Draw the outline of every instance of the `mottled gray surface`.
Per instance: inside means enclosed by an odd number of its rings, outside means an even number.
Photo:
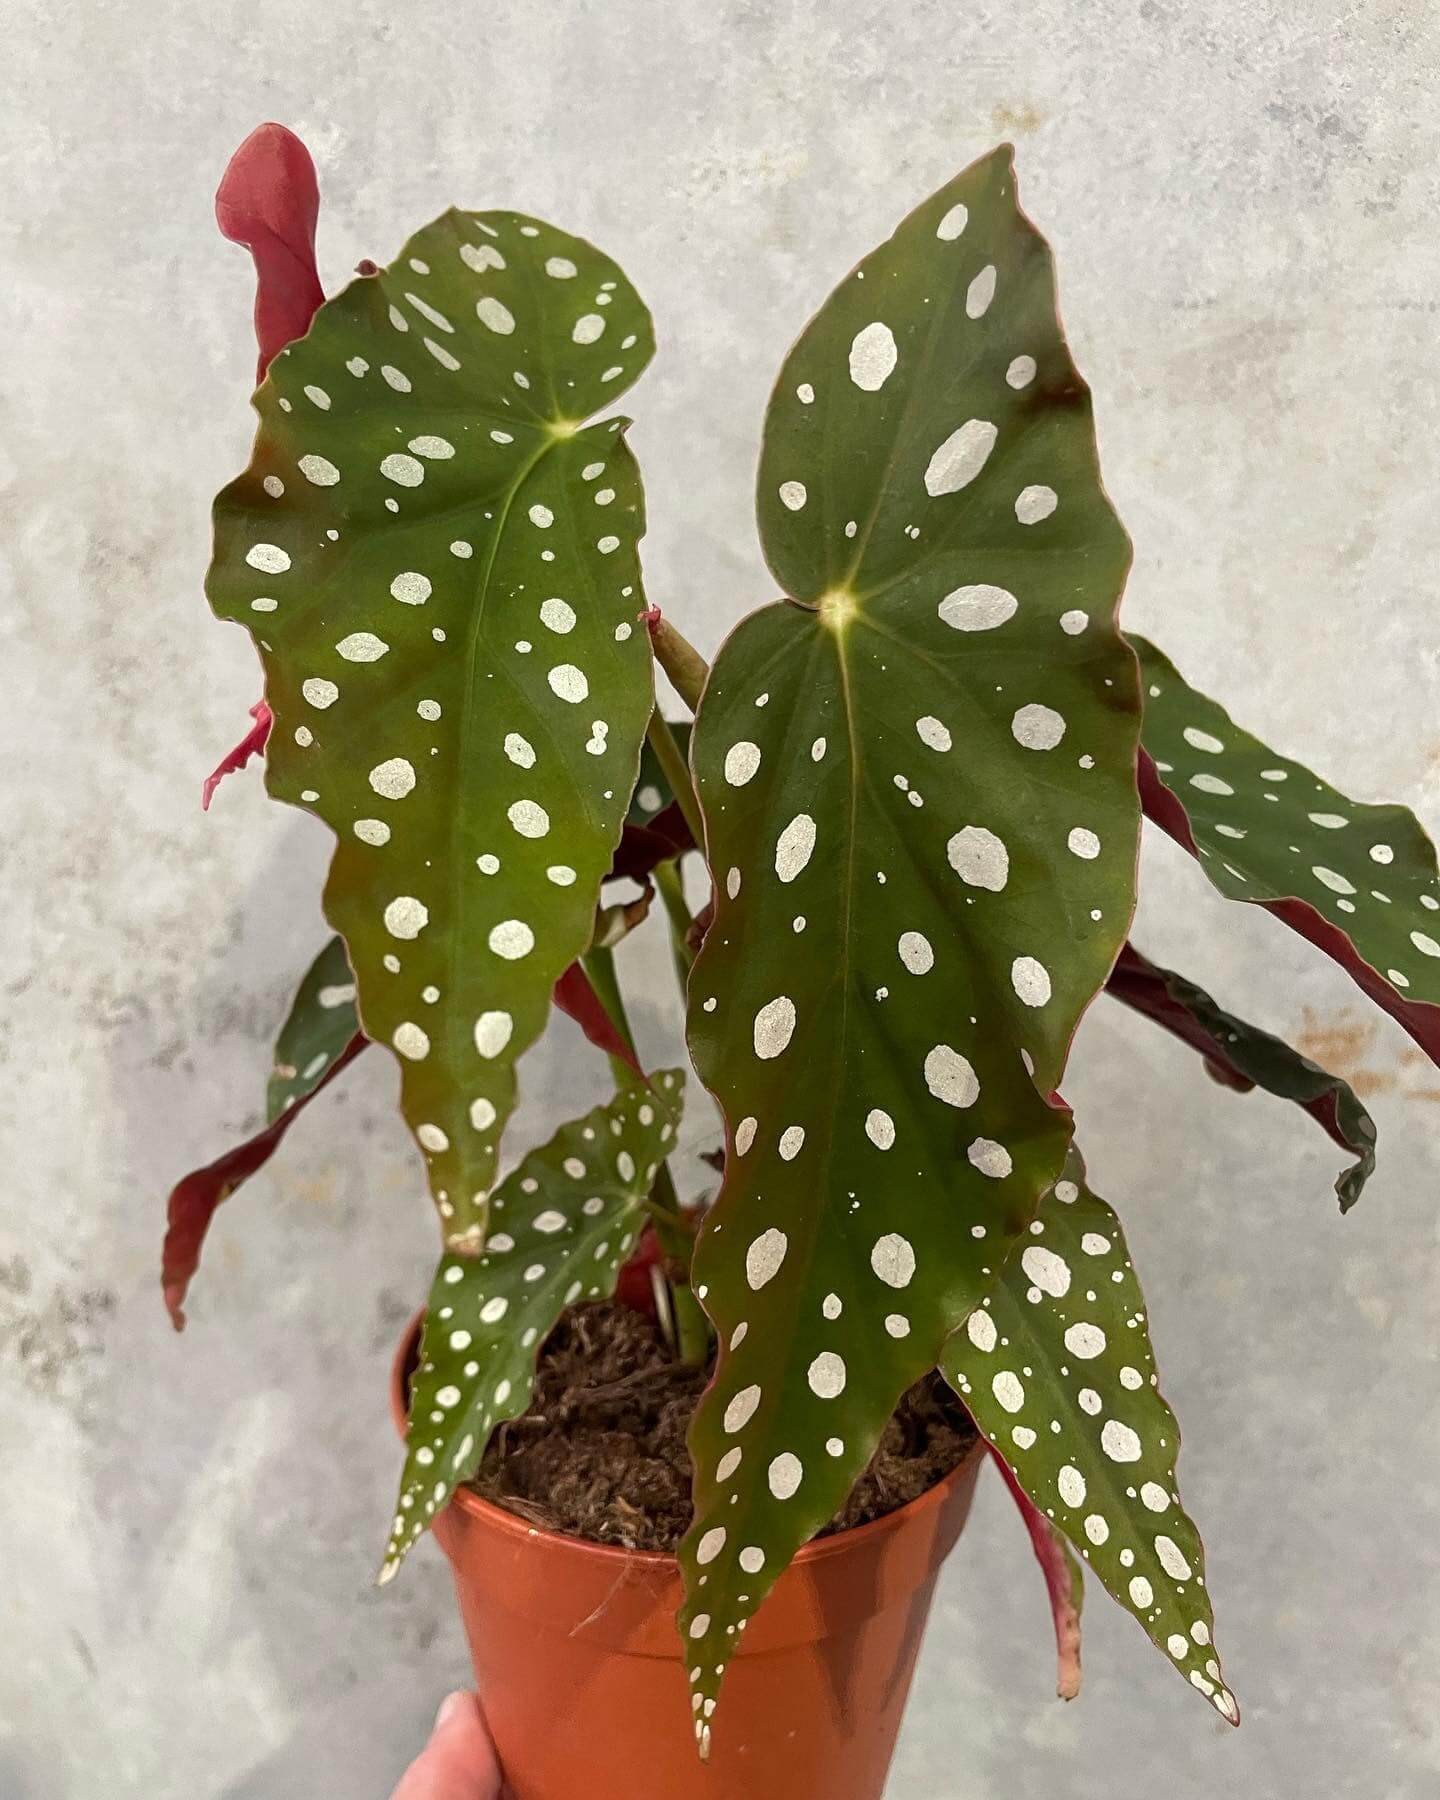
[[[154,1276],[166,1186],[259,1114],[268,1033],[322,930],[316,900],[326,835],[237,780],[202,819],[197,779],[243,725],[257,672],[242,634],[209,623],[200,598],[210,495],[242,462],[249,436],[248,266],[211,228],[210,194],[229,149],[266,116],[301,130],[321,164],[327,282],[453,201],[547,212],[616,252],[656,309],[662,353],[631,403],[650,496],[649,586],[705,648],[768,590],[752,532],[750,486],[763,398],[787,342],[836,277],[916,200],[1003,134],[1017,141],[1023,200],[1058,248],[1067,321],[1097,396],[1107,477],[1138,546],[1129,615],[1248,720],[1365,797],[1403,799],[1440,825],[1440,677],[1434,632],[1440,400],[1436,13],[1428,0],[1055,0],[678,4],[288,0],[2,5],[8,94],[0,128],[3,558],[5,928],[0,1240],[1,1794],[4,1800],[382,1800],[465,1658],[438,1556],[427,1551],[382,1598],[370,1586],[398,1464],[382,1393],[389,1347],[422,1292],[433,1232],[384,1058],[368,1059],[297,1128],[283,1156],[218,1225],[185,1340],[169,1335]],[[1182,1479],[1208,1540],[1221,1637],[1247,1724],[1230,1734],[1097,1591],[1090,1602],[1087,1693],[1068,1710],[1053,1702],[1045,1604],[1019,1526],[990,1477],[944,1585],[891,1787],[892,1800],[1422,1800],[1439,1781],[1440,1253],[1436,1233],[1440,1081],[1307,945],[1211,896],[1178,852],[1158,843],[1146,869],[1142,943],[1364,1079],[1381,1131],[1381,1172],[1343,1224],[1328,1193],[1336,1155],[1302,1118],[1210,1087],[1183,1050],[1102,1006],[1083,1029],[1069,1086],[1097,1183],[1125,1212],[1164,1371],[1188,1437]],[[573,1033],[561,1025],[525,1068],[527,1138],[597,1091]],[[673,1055],[679,1012],[658,950],[638,967],[647,1041]]]

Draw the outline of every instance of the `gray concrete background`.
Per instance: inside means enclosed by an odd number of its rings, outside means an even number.
[[[386,1356],[423,1289],[433,1230],[384,1059],[365,1059],[218,1224],[184,1341],[171,1338],[155,1284],[162,1200],[171,1180],[258,1118],[269,1039],[293,979],[319,941],[324,834],[240,779],[201,817],[197,781],[243,725],[257,675],[243,635],[210,622],[200,597],[210,497],[247,455],[249,264],[212,229],[209,198],[228,152],[258,120],[284,119],[308,139],[323,175],[322,266],[329,286],[448,204],[525,206],[592,236],[622,259],[657,313],[662,351],[630,403],[650,495],[649,590],[706,649],[768,590],[753,535],[750,485],[764,397],[786,345],[832,282],[919,198],[1003,135],[1016,141],[1023,201],[1056,246],[1076,356],[1095,387],[1107,479],[1138,546],[1128,615],[1251,724],[1365,798],[1406,800],[1440,826],[1440,669],[1434,620],[1440,455],[1438,18],[1428,0],[1271,6],[1259,0],[1039,0],[496,4],[0,2],[8,74],[0,140],[4,691],[0,847],[7,899],[0,1026],[0,1510],[0,1795],[5,1800],[285,1800],[314,1793],[382,1800],[465,1658],[441,1563],[430,1550],[382,1597],[370,1587],[398,1465],[383,1405]],[[1306,944],[1212,896],[1177,851],[1156,842],[1146,867],[1140,942],[1361,1080],[1380,1125],[1381,1167],[1358,1212],[1342,1223],[1329,1192],[1336,1154],[1303,1117],[1210,1087],[1183,1050],[1101,1004],[1082,1031],[1069,1084],[1095,1178],[1126,1218],[1169,1392],[1186,1430],[1183,1486],[1208,1539],[1221,1644],[1247,1723],[1230,1734],[1097,1589],[1090,1600],[1086,1694],[1069,1709],[1054,1703],[1046,1606],[1017,1521],[989,1478],[939,1603],[890,1790],[892,1800],[1422,1799],[1440,1779],[1439,1075]],[[572,1032],[560,1025],[527,1066],[519,1145],[598,1091]],[[675,1053],[679,1011],[658,947],[632,957],[647,1044]]]

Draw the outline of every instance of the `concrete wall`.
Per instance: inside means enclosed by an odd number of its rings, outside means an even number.
[[[1440,826],[1440,687],[1434,604],[1440,459],[1438,18],[1428,0],[1009,0],[521,3],[3,1],[7,101],[0,122],[4,708],[0,1296],[0,1795],[6,1800],[286,1800],[313,1792],[382,1800],[465,1659],[441,1565],[429,1550],[383,1598],[370,1587],[398,1463],[382,1396],[389,1347],[422,1293],[433,1233],[384,1058],[365,1059],[219,1224],[183,1342],[164,1323],[154,1271],[166,1187],[257,1117],[269,1037],[295,974],[318,943],[324,834],[240,779],[201,817],[197,781],[242,725],[257,677],[243,635],[210,623],[200,597],[210,494],[243,462],[250,433],[249,265],[213,232],[209,197],[229,150],[261,118],[286,120],[311,143],[324,181],[323,270],[331,286],[447,204],[522,205],[587,232],[620,256],[656,310],[663,348],[631,405],[650,496],[649,589],[705,648],[767,592],[751,519],[751,478],[763,400],[785,345],[837,276],[919,198],[1002,135],[1016,140],[1024,203],[1055,243],[1076,355],[1096,390],[1107,479],[1138,546],[1129,615],[1252,724],[1364,797],[1403,800]],[[1317,954],[1263,917],[1224,907],[1166,842],[1145,868],[1141,942],[1360,1079],[1380,1125],[1381,1168],[1356,1215],[1335,1214],[1332,1147],[1281,1104],[1217,1091],[1182,1051],[1102,1004],[1082,1031],[1069,1084],[1097,1184],[1126,1216],[1169,1392],[1187,1431],[1182,1479],[1210,1545],[1212,1587],[1245,1729],[1228,1733],[1096,1589],[1081,1702],[1054,1703],[1046,1607],[1017,1522],[990,1478],[943,1590],[890,1792],[895,1800],[1212,1800],[1419,1800],[1438,1791],[1440,1251],[1436,1236],[1440,1080]],[[597,1091],[574,1035],[560,1025],[526,1067],[521,1142]],[[679,1012],[655,949],[637,960],[646,1041],[673,1053]]]

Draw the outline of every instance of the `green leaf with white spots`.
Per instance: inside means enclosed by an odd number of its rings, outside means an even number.
[[[514,1103],[514,1061],[542,1030],[555,981],[589,943],[597,898],[634,786],[653,690],[637,553],[644,499],[620,418],[582,424],[638,376],[654,348],[649,314],[616,265],[585,242],[514,214],[449,212],[414,236],[390,268],[357,280],[319,310],[307,335],[276,358],[255,400],[261,423],[250,467],[218,497],[209,595],[218,615],[244,623],[258,641],[275,721],[266,758],[269,791],[322,817],[339,839],[325,895],[327,916],[347,942],[363,1029],[401,1058],[403,1111],[427,1156],[430,1181],[451,1247],[478,1246],[500,1133]]]
[[[1435,1063],[1440,1064],[1440,891],[1434,846],[1412,813],[1402,806],[1358,804],[1237,726],[1223,708],[1188,685],[1163,653],[1142,638],[1130,638],[1141,660],[1145,696],[1141,785],[1146,814],[1196,855],[1213,886],[1228,898],[1260,904],[1337,960],[1372,1000],[1398,1020]]]
[[[944,1340],[982,1295],[1063,1165],[1070,1116],[1048,1105],[1078,1020],[1109,970],[1131,915],[1139,809],[1133,780],[1139,714],[1133,660],[1113,624],[1129,546],[1100,485],[1088,398],[1059,331],[1049,250],[1017,209],[1009,154],[997,152],[928,200],[833,295],[790,353],[767,415],[758,507],[767,555],[792,597],[749,618],[721,650],[700,708],[691,747],[716,887],[716,911],[690,982],[689,1036],[697,1067],[727,1120],[726,1182],[698,1247],[694,1279],[725,1348],[692,1432],[698,1507],[681,1555],[688,1595],[682,1620],[703,1733],[733,1639],[797,1549],[832,1515],[866,1462],[901,1391],[935,1364]]]
[[[355,1007],[355,985],[341,937],[331,937],[304,977],[276,1041],[272,1071],[267,1086],[267,1124],[315,1089],[359,1028]]]
[[[1233,1724],[1240,1714],[1219,1668],[1200,1537],[1179,1501],[1175,1470],[1180,1441],[1176,1420],[1158,1390],[1142,1295],[1117,1216],[1086,1184],[1083,1162],[1073,1149],[1064,1176],[1046,1198],[1024,1245],[1013,1252],[994,1288],[945,1348],[939,1366],[1035,1505],[1062,1531],[1114,1598],[1133,1615],[1176,1667]]]
[[[1107,983],[1107,992],[1151,1019],[1201,1053],[1211,1071],[1222,1084],[1244,1091],[1256,1087],[1297,1104],[1318,1122],[1332,1140],[1355,1155],[1356,1161],[1341,1173],[1334,1184],[1342,1213],[1355,1204],[1375,1166],[1376,1131],[1373,1120],[1348,1083],[1334,1076],[1278,1038],[1222,1010],[1207,992],[1177,973],[1155,965],[1127,943]]]
[[[621,1089],[609,1102],[562,1128],[500,1184],[492,1198],[492,1231],[481,1256],[442,1256],[427,1304],[418,1365],[412,1381],[407,1456],[381,1580],[387,1583],[454,1489],[474,1474],[494,1426],[523,1413],[529,1405],[539,1347],[568,1305],[612,1296],[618,1273],[646,1223],[645,1204],[659,1165],[674,1145],[683,1103],[684,1073],[673,1069]]]

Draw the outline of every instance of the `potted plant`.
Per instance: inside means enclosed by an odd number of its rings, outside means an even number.
[[[1081,1576],[1087,1568],[1221,1717],[1240,1719],[1220,1664],[1200,1540],[1177,1491],[1178,1427],[1158,1388],[1142,1292],[1116,1212],[1089,1187],[1060,1083],[1077,1022],[1102,991],[1185,1039],[1217,1080],[1305,1107],[1350,1159],[1335,1186],[1345,1211],[1375,1164],[1375,1128],[1352,1089],[1130,944],[1141,812],[1179,841],[1222,895],[1267,909],[1329,954],[1440,1062],[1440,894],[1433,846],[1404,807],[1359,805],[1254,738],[1116,619],[1131,549],[1101,484],[1089,396],[1061,335],[1049,249],[1019,208],[1009,148],[985,156],[916,208],[828,297],[785,358],[765,419],[756,496],[762,544],[782,597],[744,620],[709,668],[644,594],[642,479],[613,405],[652,357],[651,317],[618,266],[584,240],[515,213],[450,211],[326,301],[314,271],[315,173],[297,139],[265,126],[238,152],[219,194],[221,227],[255,252],[262,378],[253,458],[216,501],[212,607],[252,632],[265,670],[254,730],[213,777],[262,749],[269,792],[327,823],[337,840],[323,905],[336,934],[304,979],[279,1039],[265,1128],[173,1192],[163,1279],[176,1325],[214,1208],[273,1153],[292,1119],[372,1041],[389,1048],[438,1214],[444,1248],[423,1319],[398,1354],[395,1401],[409,1444],[381,1580],[432,1526],[453,1565],[484,1700],[516,1795],[612,1794],[879,1794],[938,1565],[962,1526],[983,1445],[1024,1513],[1053,1601],[1063,1695],[1078,1689]],[[693,1481],[677,1553],[639,1548],[653,1519],[605,1544],[504,1487],[506,1467],[541,1435],[563,1473],[572,1443],[533,1395],[554,1395],[629,1317],[655,1354],[621,1380],[627,1409],[680,1370]],[[724,1121],[718,1193],[682,1206],[670,1165],[686,1078],[639,1066],[611,952],[659,894],[688,998],[688,1050]],[[612,1062],[615,1095],[506,1169],[500,1151],[521,1059],[555,1001]],[[900,1420],[930,1410],[940,1458],[859,1527],[847,1509]],[[693,731],[655,708],[652,658],[695,714]]]

